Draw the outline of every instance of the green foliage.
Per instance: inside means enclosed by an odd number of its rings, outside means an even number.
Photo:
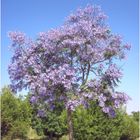
[[[65,134],[66,133],[67,123],[64,121],[66,120],[65,117],[66,119],[65,112],[61,112],[63,113],[59,116],[56,116],[58,115],[51,112],[48,112],[47,115],[47,121],[46,128],[48,132],[52,132],[59,136],[61,136]],[[45,122],[44,119],[43,121]]]
[[[7,136],[7,139],[9,139],[9,137],[23,137],[25,138],[28,131],[29,125],[30,127],[31,117],[31,108],[29,102],[26,100],[22,100],[22,98],[17,97],[11,92],[9,88],[6,87],[2,89],[1,98],[1,133],[2,137]]]
[[[42,138],[46,135],[48,139],[59,138],[63,139],[67,139],[67,117],[66,110],[63,110],[63,104],[59,103],[56,109],[52,111],[48,110],[45,117],[41,118],[37,117],[36,112],[36,108],[31,108],[29,101],[29,95],[24,99],[21,97],[16,97],[10,90],[6,87],[2,89],[1,98],[1,131],[2,139],[8,140],[12,138],[21,137],[24,139],[27,139],[27,133],[31,130],[33,130],[29,133],[34,133],[33,139]],[[115,118],[110,118],[102,112],[99,106],[97,106],[96,102],[91,102],[90,108],[85,109],[81,106],[76,109],[72,114],[74,131],[74,136],[76,140],[134,140],[138,137],[139,133],[138,129],[139,125],[139,112],[132,112],[132,115],[127,115],[124,110],[118,110]],[[35,129],[40,136],[36,135]],[[35,130],[31,129],[31,125]]]
[[[124,117],[123,129],[122,133],[121,138],[120,140],[134,140],[139,137],[139,124],[132,116],[128,116],[127,113]]]
[[[139,122],[140,114],[140,112],[138,111],[136,112],[132,112],[132,116],[135,121]]]
[[[38,135],[45,135],[49,137],[50,138],[54,137],[58,138],[62,136],[67,133],[67,127],[66,116],[66,112],[64,111],[58,113],[55,111],[51,112],[53,111],[47,111],[46,116],[44,118],[40,118],[36,116],[36,114],[33,115],[32,120],[32,127],[37,130]]]
[[[97,106],[95,102],[92,102],[90,108],[86,110],[81,107],[76,110],[77,111],[73,113],[74,134],[75,139],[78,140],[86,140],[84,139],[91,140],[119,140],[121,134],[123,129],[123,124],[122,126],[123,120],[123,113],[119,111],[118,110],[117,114],[115,118],[107,118],[109,117],[104,115],[106,114],[103,114],[100,108],[100,107]]]

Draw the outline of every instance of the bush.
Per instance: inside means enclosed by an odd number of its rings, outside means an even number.
[[[28,129],[30,125],[31,119],[31,108],[29,102],[27,100],[23,100],[22,98],[17,97],[11,92],[9,88],[6,87],[2,89],[1,98],[1,134],[2,138],[6,136],[8,140],[11,137],[24,137],[24,140],[27,134],[28,130]]]
[[[84,139],[93,140],[119,140],[121,134],[123,129],[122,122],[123,124],[123,113],[119,111],[117,113],[115,118],[110,118],[104,114],[102,112],[100,108],[100,107],[97,106],[95,102],[92,102],[90,108],[86,110],[81,107],[76,110],[73,114],[74,115],[73,119],[74,129],[74,136],[76,140],[86,140]]]
[[[134,140],[139,137],[139,123],[131,116],[125,115],[124,120],[124,122],[122,134],[120,140]]]
[[[47,115],[42,118],[38,117],[35,112],[33,113],[32,122],[32,127],[36,130],[38,135],[44,135],[48,137],[50,139],[55,138],[59,138],[63,136],[63,135],[67,133],[67,129],[66,114],[65,110],[61,111],[61,114],[59,110],[59,114],[57,111],[50,111],[48,110],[46,114]]]

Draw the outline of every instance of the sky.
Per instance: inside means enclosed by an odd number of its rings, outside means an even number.
[[[137,111],[139,108],[139,81],[138,66],[139,60],[138,62],[139,57],[138,56],[139,52],[138,31],[138,0],[2,0],[1,7],[2,8],[1,13],[2,17],[1,18],[1,26],[2,30],[1,35],[2,40],[1,43],[1,88],[10,83],[10,82],[7,70],[8,64],[10,63],[10,59],[13,53],[9,49],[10,41],[7,35],[8,31],[21,31],[26,33],[26,35],[32,38],[36,38],[39,32],[48,31],[49,29],[58,27],[62,25],[66,19],[66,18],[70,13],[75,11],[77,8],[82,7],[84,8],[87,4],[100,5],[102,9],[109,18],[108,18],[107,22],[111,28],[112,32],[119,34],[123,36],[124,42],[128,42],[132,44],[132,48],[128,53],[128,58],[124,61],[123,69],[124,77],[121,79],[121,83],[118,89],[127,93],[132,99],[132,100],[128,102],[127,107],[127,112],[129,113],[133,111]]]

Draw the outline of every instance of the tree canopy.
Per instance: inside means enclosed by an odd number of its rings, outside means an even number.
[[[97,100],[99,105],[104,113],[106,113],[111,117],[115,117],[115,109],[126,102],[129,98],[126,94],[116,91],[114,87],[116,86],[122,76],[121,68],[117,67],[116,60],[125,58],[125,52],[130,49],[130,45],[122,43],[122,39],[121,36],[112,33],[105,21],[107,17],[102,11],[100,7],[88,5],[87,7],[78,10],[70,15],[62,26],[51,30],[47,32],[41,32],[35,41],[30,39],[26,37],[24,33],[20,32],[10,32],[9,35],[12,41],[11,45],[14,51],[14,53],[9,66],[9,73],[11,81],[11,87],[14,91],[21,90],[24,88],[28,88],[32,94],[32,96],[30,100],[32,104],[38,104],[39,108],[38,115],[43,116],[46,110],[55,108],[55,102],[64,102],[66,109],[74,110],[76,106],[83,104],[86,108],[88,105],[88,100]]]

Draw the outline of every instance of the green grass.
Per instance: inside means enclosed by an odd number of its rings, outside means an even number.
[[[63,135],[65,136],[61,136],[63,137],[59,139],[61,140],[69,140],[68,137],[68,135]]]
[[[41,136],[37,135],[37,134],[36,130],[35,130],[30,127],[29,131],[27,135],[28,139],[41,139],[45,138],[45,136]]]

